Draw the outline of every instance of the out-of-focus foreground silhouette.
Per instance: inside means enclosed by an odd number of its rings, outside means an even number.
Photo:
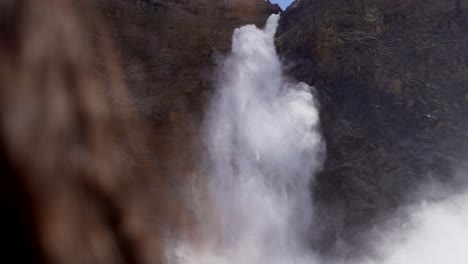
[[[151,143],[145,138],[147,134],[140,117],[129,106],[126,90],[113,50],[111,42],[100,18],[81,1],[55,0],[5,0],[0,2],[0,132],[1,212],[0,233],[2,261],[9,259],[15,263],[161,263],[161,226],[169,230],[170,215],[178,215],[170,210],[172,200],[165,191],[165,183],[153,167],[153,157],[148,150]]]

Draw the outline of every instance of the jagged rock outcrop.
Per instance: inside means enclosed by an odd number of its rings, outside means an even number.
[[[282,14],[277,40],[277,48],[284,60],[289,63],[288,71],[296,78],[316,87],[321,103],[321,116],[323,133],[327,142],[327,157],[324,169],[314,186],[318,223],[316,232],[320,233],[317,245],[326,252],[338,251],[341,243],[346,242],[354,246],[348,247],[351,255],[360,255],[358,250],[366,240],[364,234],[381,223],[397,208],[408,203],[430,179],[445,183],[450,182],[464,165],[468,148],[468,88],[468,50],[468,2],[463,1],[351,0],[298,0]]]

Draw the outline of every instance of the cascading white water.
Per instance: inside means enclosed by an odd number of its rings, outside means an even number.
[[[313,210],[309,186],[313,174],[320,168],[323,145],[318,129],[318,113],[310,87],[303,83],[292,84],[282,73],[281,64],[275,51],[274,37],[280,15],[271,15],[265,29],[261,30],[252,25],[242,27],[234,31],[232,51],[222,65],[217,92],[212,100],[204,127],[204,137],[210,161],[205,171],[207,195],[193,199],[193,207],[198,218],[197,235],[177,241],[169,251],[168,264],[316,264],[321,262],[307,246]],[[465,263],[468,259],[466,237],[468,229],[467,196],[422,208],[411,208],[411,223],[415,226],[409,231],[396,228],[393,234],[385,234],[377,240],[376,247],[382,254],[382,258],[359,261],[360,264],[386,263],[391,264],[414,263]],[[353,263],[352,260],[341,259],[335,263]]]
[[[213,99],[204,128],[205,140],[210,159],[207,183],[209,209],[199,209],[200,235],[197,241],[182,241],[176,246],[175,257],[171,262],[187,264],[251,264],[266,264],[305,263],[310,264],[313,257],[305,245],[312,215],[310,188],[309,186],[313,173],[320,167],[319,154],[323,148],[321,138],[317,128],[319,120],[318,113],[310,87],[304,83],[294,84],[286,80],[282,73],[282,67],[274,46],[274,37],[280,15],[271,15],[263,31],[252,25],[245,26],[235,30],[233,37],[232,52],[223,63],[217,92]]]

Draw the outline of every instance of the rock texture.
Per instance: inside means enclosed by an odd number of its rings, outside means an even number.
[[[103,11],[114,33],[115,41],[118,46],[128,82],[137,107],[142,112],[156,121],[160,124],[171,124],[183,121],[188,123],[200,118],[202,93],[210,87],[206,82],[210,80],[217,52],[227,52],[230,48],[233,29],[245,24],[255,24],[263,26],[267,18],[271,13],[279,11],[279,7],[262,0],[230,0],[226,1],[192,0],[102,0],[97,3],[99,9]]]
[[[217,59],[229,50],[234,29],[245,24],[256,24],[262,27],[271,13],[279,12],[279,7],[263,0],[232,0],[222,1],[200,0],[101,0],[92,3],[103,15],[112,33],[113,42],[117,45],[118,55],[124,70],[124,78],[129,86],[131,97],[137,110],[145,115],[154,128],[153,138],[161,170],[168,178],[174,180],[174,187],[184,184],[176,179],[192,173],[192,164],[197,162],[195,153],[201,150],[193,150],[199,142],[197,130],[203,117],[204,104],[213,86],[213,78]]]
[[[345,255],[360,255],[358,249],[365,243],[367,231],[381,224],[396,209],[411,202],[425,184],[432,180],[448,184],[464,166],[468,149],[468,88],[468,1],[410,0],[334,0],[330,1],[312,0],[297,1],[282,14],[277,40],[278,51],[289,65],[287,70],[295,77],[316,87],[322,105],[321,114],[323,132],[327,142],[327,158],[323,171],[314,186],[316,202],[318,206],[318,223],[316,232],[320,233],[317,243],[324,252],[336,254],[343,242],[353,245]]]

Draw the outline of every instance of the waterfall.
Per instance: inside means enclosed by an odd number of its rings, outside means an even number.
[[[308,245],[312,235],[311,223],[314,212],[311,199],[310,184],[313,180],[313,175],[320,169],[324,146],[318,129],[319,117],[313,94],[313,88],[304,83],[295,83],[283,75],[281,62],[276,53],[274,41],[279,15],[271,15],[263,31],[252,25],[244,26],[234,31],[231,54],[221,64],[217,89],[207,110],[207,116],[203,126],[203,135],[209,159],[202,170],[205,186],[202,196],[194,196],[192,206],[197,219],[195,236],[184,236],[169,247],[168,264],[308,264],[329,263],[314,254]],[[331,263],[388,264],[417,263],[465,263],[468,258],[466,238],[468,222],[468,211],[466,195],[420,208],[412,206],[408,213],[411,217],[403,227],[395,227],[393,233],[384,233],[375,239],[375,249],[381,257],[359,260],[339,259]]]
[[[233,36],[232,51],[221,66],[217,90],[212,99],[203,128],[203,134],[209,157],[206,173],[207,205],[197,206],[199,237],[193,241],[178,241],[170,262],[188,264],[255,264],[312,263],[313,256],[306,246],[310,229],[313,210],[311,202],[310,185],[313,175],[321,166],[320,158],[323,146],[318,129],[319,117],[311,87],[303,83],[293,83],[282,74],[282,66],[275,49],[274,38],[280,15],[271,15],[263,31],[252,24],[236,29]]]

